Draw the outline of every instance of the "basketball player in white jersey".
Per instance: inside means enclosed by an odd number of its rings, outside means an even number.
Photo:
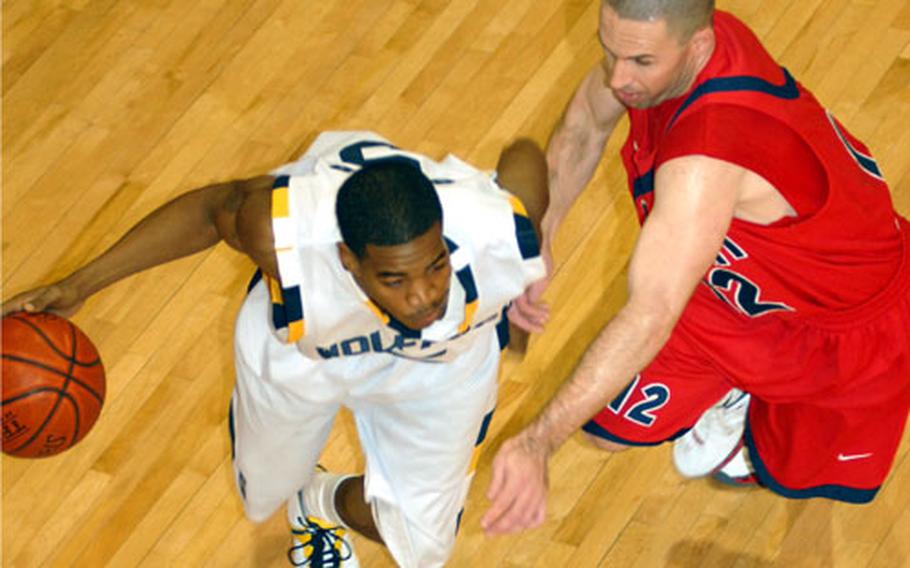
[[[374,133],[334,132],[321,135],[300,160],[269,175],[207,186],[175,198],[142,220],[104,254],[58,282],[20,294],[4,304],[3,313],[21,309],[72,315],[89,295],[135,272],[211,247],[221,240],[250,257],[259,267],[239,314],[235,331],[236,381],[229,420],[237,486],[249,519],[262,522],[287,502],[294,543],[288,555],[293,565],[358,566],[346,528],[385,544],[399,566],[442,566],[450,554],[473,469],[474,455],[483,439],[494,407],[499,353],[507,341],[508,325],[503,313],[509,302],[545,273],[533,226],[546,205],[546,169],[542,152],[532,142],[517,142],[503,152],[494,177],[449,156],[441,163],[398,149]],[[317,462],[340,405],[351,408],[367,463],[364,475],[337,475],[317,470]]]

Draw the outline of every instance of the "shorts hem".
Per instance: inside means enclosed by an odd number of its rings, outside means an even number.
[[[581,427],[583,431],[594,436],[624,445],[642,447],[656,446],[676,439],[688,432],[689,428],[683,429],[667,438],[656,441],[634,441],[622,438],[610,432],[604,428],[594,420],[589,420],[586,424]]]
[[[880,488],[862,489],[833,484],[822,485],[800,489],[794,489],[783,486],[773,477],[759,455],[749,427],[747,422],[744,434],[744,440],[749,453],[749,457],[756,477],[760,485],[783,497],[793,499],[825,498],[855,504],[865,504],[871,502],[875,497]]]

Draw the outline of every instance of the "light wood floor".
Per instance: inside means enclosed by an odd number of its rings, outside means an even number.
[[[402,146],[438,157],[449,151],[489,169],[503,144],[521,134],[544,142],[574,85],[600,54],[595,35],[598,0],[11,0],[3,3],[3,296],[61,276],[104,249],[137,220],[170,197],[213,180],[256,174],[298,155],[321,129],[374,128]],[[107,367],[109,394],[100,422],[83,443],[65,455],[36,462],[3,457],[3,566],[282,566],[288,540],[282,514],[257,527],[244,519],[232,482],[226,412],[232,382],[231,329],[252,265],[222,246],[119,283],[90,300],[74,320],[97,342]],[[469,502],[452,567],[734,566],[910,566],[910,435],[906,436],[893,473],[874,504],[860,507],[821,501],[786,501],[766,492],[724,490],[702,481],[685,482],[672,471],[667,447],[606,456],[572,441],[552,460],[549,520],[541,529],[519,536],[489,540],[478,530],[493,447],[527,420],[570,370],[587,342],[623,300],[623,265],[636,234],[613,141],[597,178],[570,216],[556,244],[558,274],[548,294],[555,315],[547,331],[533,341],[524,361],[510,355],[504,364],[500,406]],[[899,211],[910,215],[910,4],[905,0],[727,0],[719,3],[751,24],[773,53],[857,134],[871,145],[891,185]],[[345,416],[338,423],[323,460],[330,468],[354,470],[362,465],[351,420]],[[362,566],[392,565],[382,548],[357,539]]]

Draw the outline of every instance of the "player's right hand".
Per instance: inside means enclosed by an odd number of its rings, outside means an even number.
[[[58,282],[54,284],[33,289],[19,294],[4,302],[2,306],[2,315],[5,316],[15,311],[38,312],[49,312],[64,317],[69,317],[78,311],[84,301],[73,287]]]

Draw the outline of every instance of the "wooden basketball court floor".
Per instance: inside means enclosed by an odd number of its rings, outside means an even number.
[[[450,151],[483,168],[492,168],[502,145],[523,134],[544,143],[577,81],[600,56],[595,33],[599,0],[11,0],[3,3],[2,296],[63,275],[108,246],[141,217],[172,196],[212,181],[257,174],[298,155],[322,129],[373,129],[404,147],[438,157]],[[84,442],[65,455],[38,461],[2,457],[3,566],[283,566],[288,537],[282,513],[258,526],[245,520],[233,486],[226,413],[232,382],[231,331],[252,265],[222,245],[211,250],[123,281],[89,300],[74,320],[95,340],[107,365],[109,396],[99,423]],[[554,314],[547,331],[533,339],[525,358],[509,354],[502,368],[501,398],[450,567],[910,566],[910,435],[905,435],[893,472],[873,505],[853,506],[820,500],[787,501],[760,490],[737,491],[679,478],[670,465],[669,446],[606,456],[573,439],[552,459],[549,517],[544,527],[521,535],[489,539],[479,529],[493,448],[528,420],[571,369],[584,347],[624,299],[624,262],[637,235],[616,151],[626,125],[612,139],[596,178],[566,222],[555,245],[558,270],[547,296]],[[773,53],[853,131],[873,148],[903,215],[910,215],[910,1],[901,0],[729,0],[718,3],[749,23]],[[341,416],[323,458],[331,469],[353,470],[363,466],[350,416]],[[382,548],[356,538],[363,567],[394,565]]]

